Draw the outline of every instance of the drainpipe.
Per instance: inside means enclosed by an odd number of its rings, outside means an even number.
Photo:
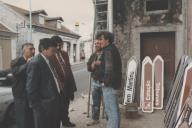
[[[187,37],[187,40],[186,38],[187,44],[187,53],[188,55],[192,54],[192,30],[191,32],[192,26],[192,17],[191,10],[192,12],[192,8],[191,4],[192,6],[192,1],[191,0],[187,0],[186,3],[186,7],[187,5],[186,10],[186,29],[187,33],[186,31],[187,35],[186,33]]]
[[[108,30],[111,32],[113,32],[113,0],[108,0]]]

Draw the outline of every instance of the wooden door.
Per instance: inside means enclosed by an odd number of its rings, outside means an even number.
[[[165,77],[164,80],[165,78],[164,84],[165,82],[165,98],[167,98],[167,92],[168,94],[170,87],[169,89],[172,80],[174,76],[175,70],[175,33],[173,32],[169,32],[167,33],[147,33],[141,34],[141,60],[142,60],[147,56],[149,56],[152,60],[158,55],[162,56],[163,60],[164,58],[165,68],[165,72],[164,72]]]
[[[10,67],[10,65],[12,57],[11,52],[12,54],[11,44],[11,40],[9,39],[0,39],[0,41],[1,53],[0,53],[2,58],[0,59],[2,59],[1,64],[2,62],[2,68],[5,69],[9,69]]]

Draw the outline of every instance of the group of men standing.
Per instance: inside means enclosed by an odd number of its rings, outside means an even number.
[[[13,93],[15,105],[16,123],[17,128],[60,128],[61,121],[63,126],[71,127],[75,127],[75,124],[71,123],[69,118],[69,114],[68,112],[70,101],[74,99],[74,92],[77,90],[73,74],[71,68],[68,54],[62,50],[63,46],[63,40],[58,36],[54,36],[51,38],[45,38],[40,40],[39,49],[39,54],[35,56],[35,49],[32,43],[27,43],[22,46],[23,54],[21,57],[17,58],[11,62],[11,67],[14,78]]]
[[[112,33],[105,31],[101,32],[96,35],[95,47],[96,51],[91,56],[87,64],[88,71],[92,72],[91,73],[92,79],[92,98],[93,102],[92,109],[92,121],[87,124],[87,126],[91,126],[96,125],[99,123],[100,110],[101,101],[102,97],[104,102],[106,115],[108,120],[107,124],[107,128],[120,128],[120,112],[118,103],[117,90],[120,89],[121,85],[122,75],[122,67],[121,58],[118,50],[114,44],[113,45],[114,39],[114,37]]]
[[[13,93],[15,105],[16,123],[17,128],[59,128],[62,121],[63,126],[72,127],[76,125],[70,122],[68,110],[70,101],[74,99],[74,92],[77,90],[73,74],[71,68],[68,54],[62,50],[63,46],[63,40],[58,36],[54,36],[51,38],[45,38],[40,40],[39,49],[39,54],[35,56],[35,49],[32,43],[27,43],[22,46],[23,54],[21,57],[17,58],[11,62],[11,67],[14,78]],[[89,126],[95,125],[99,123],[99,117],[101,101],[102,97],[104,102],[106,115],[108,121],[107,128],[120,128],[120,113],[118,104],[117,91],[121,87],[122,73],[122,68],[120,55],[117,48],[113,43],[114,41],[114,37],[112,33],[105,31],[96,34],[96,40],[95,44],[96,52],[92,54],[87,64],[88,69],[91,73],[92,79],[93,79],[92,88],[93,105],[92,108],[92,121],[86,125]]]

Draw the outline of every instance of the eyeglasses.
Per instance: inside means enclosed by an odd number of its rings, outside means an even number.
[[[35,50],[35,48],[29,48],[30,52],[31,51]]]
[[[59,45],[59,47],[64,45],[62,44],[57,44],[58,47]]]

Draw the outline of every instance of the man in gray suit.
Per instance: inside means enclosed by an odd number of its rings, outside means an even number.
[[[28,66],[27,71],[27,83],[26,88],[30,106],[33,110],[34,114],[35,128],[59,128],[60,124],[59,119],[59,107],[60,83],[57,78],[57,75],[52,67],[49,62],[49,58],[53,56],[55,54],[57,45],[51,39],[47,38],[40,40],[39,50],[40,54],[39,54],[32,59]]]
[[[14,98],[15,113],[16,123],[17,128],[34,128],[33,117],[32,111],[29,107],[26,94],[26,73],[27,67],[30,61],[34,55],[34,47],[32,43],[26,43],[22,45],[23,55],[11,61],[11,71],[13,75],[14,79],[12,90]]]

